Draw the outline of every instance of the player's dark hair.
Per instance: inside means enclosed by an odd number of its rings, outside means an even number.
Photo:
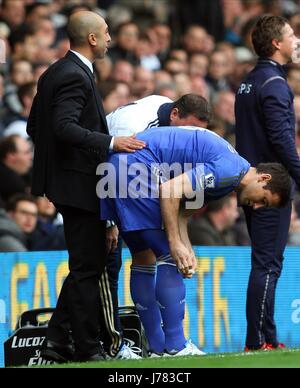
[[[268,182],[264,188],[271,191],[274,194],[278,194],[280,198],[279,207],[285,207],[291,198],[292,180],[286,168],[282,165],[278,163],[261,163],[256,167],[257,173],[263,173],[270,174],[273,178]]]
[[[211,111],[210,106],[208,102],[204,97],[194,94],[186,94],[174,102],[174,108],[177,108],[180,119],[189,116],[187,115],[192,115],[205,122],[209,123],[211,116]]]
[[[271,15],[264,15],[258,20],[253,30],[252,35],[252,41],[256,54],[261,58],[268,58],[272,57],[276,50],[275,46],[272,44],[272,40],[275,39],[282,42],[283,34],[283,29],[288,22],[284,17]]]

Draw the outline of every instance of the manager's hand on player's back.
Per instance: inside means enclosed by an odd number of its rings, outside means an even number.
[[[135,135],[131,135],[133,136],[125,137],[115,137],[114,140],[113,150],[116,152],[127,152],[132,153],[138,150],[144,149],[146,145],[144,141],[137,140]]]

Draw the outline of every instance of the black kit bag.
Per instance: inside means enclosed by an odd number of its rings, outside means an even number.
[[[54,313],[54,308],[41,308],[24,312],[19,318],[15,330],[9,338],[4,343],[5,367],[26,365],[28,366],[53,364],[53,362],[41,358],[40,353],[40,348],[45,340],[49,319],[49,314]],[[134,306],[124,306],[119,308],[119,314],[124,336],[125,342],[129,346],[141,356],[146,357],[147,353],[147,343],[144,331],[140,319]]]
[[[142,357],[147,357],[148,345],[144,330],[139,316],[135,307],[133,306],[120,306],[119,309],[119,314],[121,325],[123,329],[124,340],[127,345],[132,348],[132,350]]]
[[[51,363],[53,362],[45,360],[40,357],[40,348],[44,341],[46,336],[47,327],[48,327],[49,316],[45,317],[45,314],[52,314],[55,308],[41,308],[24,312],[19,318],[15,330],[9,338],[4,343],[5,367],[28,365],[28,366],[53,364]]]

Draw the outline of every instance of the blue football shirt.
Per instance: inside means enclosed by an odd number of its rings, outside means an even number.
[[[111,169],[106,178],[108,183],[114,189],[109,191],[114,193],[115,198],[106,198],[101,200],[101,218],[115,221],[123,232],[127,232],[137,230],[162,228],[162,222],[159,197],[159,183],[186,172],[190,179],[195,192],[202,192],[204,196],[203,203],[218,199],[227,195],[235,189],[251,166],[246,160],[242,158],[228,142],[211,131],[196,127],[159,127],[154,129],[149,129],[138,134],[137,138],[144,141],[147,145],[145,149],[136,152],[132,154],[118,153],[111,155],[108,161]]]

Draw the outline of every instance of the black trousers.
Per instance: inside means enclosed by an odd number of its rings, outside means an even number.
[[[265,342],[274,346],[278,345],[276,326],[274,319],[275,297],[277,283],[282,271],[283,261],[283,254],[287,243],[291,214],[291,202],[285,208],[277,209],[262,209],[254,210],[248,207],[244,208],[245,215],[252,246],[251,267],[251,272],[248,285],[247,296],[246,314],[247,318],[247,330],[246,345],[251,348],[258,348]]]
[[[91,213],[79,209],[56,205],[57,209],[63,215],[66,241],[69,254],[69,274],[65,280],[59,297],[55,311],[49,323],[47,338],[56,342],[68,343],[70,329],[71,329],[77,355],[83,358],[98,353],[100,348],[100,327],[110,339],[110,352],[112,356],[117,353],[121,344],[121,336],[116,330],[114,324],[114,311],[106,267],[107,260],[105,238],[105,223],[99,220],[99,214]]]
[[[119,278],[119,274],[122,264],[122,240],[123,239],[119,238],[118,245],[117,249],[109,254],[107,260],[107,272],[108,276],[111,295],[113,305],[114,315],[114,325],[117,332],[123,337],[123,332],[119,316],[118,286]],[[109,348],[111,345],[111,338],[107,330],[101,330],[101,341],[103,342],[105,350],[109,352]]]

